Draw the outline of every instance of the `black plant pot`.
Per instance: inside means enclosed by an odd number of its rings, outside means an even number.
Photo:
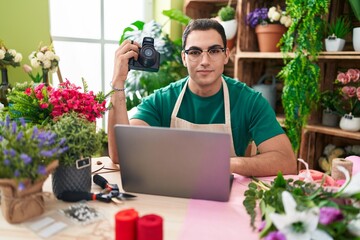
[[[73,191],[90,192],[92,183],[91,172],[91,164],[85,167],[78,168],[75,166],[64,166],[60,165],[60,166],[56,168],[52,175],[52,188],[55,195],[58,199],[62,199],[62,193],[65,191]]]

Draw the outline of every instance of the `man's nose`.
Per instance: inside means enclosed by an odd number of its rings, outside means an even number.
[[[203,51],[201,57],[201,64],[209,64],[210,60],[210,56],[208,52],[207,51]]]

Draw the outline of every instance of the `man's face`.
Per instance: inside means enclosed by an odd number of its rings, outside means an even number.
[[[224,65],[228,62],[229,56],[229,50],[227,49],[223,51],[224,45],[221,37],[219,33],[215,30],[211,29],[212,30],[204,30],[206,31],[198,30],[192,31],[188,36],[186,43],[185,50],[200,50],[199,54],[189,54],[192,52],[185,53],[183,50],[182,55],[183,64],[187,67],[190,78],[192,80],[200,87],[203,86],[203,87],[211,85],[216,82],[221,81],[221,75],[224,69]],[[219,53],[214,54],[214,50]],[[201,53],[201,50],[205,51]]]

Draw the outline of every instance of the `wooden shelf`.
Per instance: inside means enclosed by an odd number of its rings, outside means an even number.
[[[316,125],[308,124],[310,125],[306,125],[303,130],[307,132],[312,132],[317,133],[334,136],[352,139],[359,140],[360,140],[360,132],[353,132],[345,131],[339,128],[329,127],[328,127],[321,125]]]
[[[283,59],[284,55],[280,52],[237,52],[235,56],[236,60],[243,59]],[[360,58],[360,52],[350,51],[343,51],[341,52],[321,52],[318,58],[321,59],[339,59],[359,60]],[[292,57],[295,55],[291,53],[290,56]]]

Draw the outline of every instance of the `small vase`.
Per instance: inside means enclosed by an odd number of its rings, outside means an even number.
[[[325,47],[326,51],[331,52],[338,51],[342,51],[345,45],[345,39],[338,38],[334,39],[330,39],[329,38],[325,39]]]
[[[286,28],[284,25],[280,24],[267,24],[265,25],[257,25],[255,29],[257,36],[259,47],[260,52],[278,52],[281,50],[280,49],[277,45],[285,32],[286,32]]]
[[[360,117],[355,117],[350,113],[351,114],[346,114],[341,118],[339,126],[341,129],[347,131],[356,132],[360,130]]]
[[[43,73],[42,79],[43,77],[43,83],[46,85],[44,86],[49,86],[49,73],[48,75],[49,72],[45,70],[42,71]]]
[[[87,158],[84,160],[88,159],[89,164],[83,165],[81,167],[77,166],[65,166],[61,165],[56,169],[52,175],[52,189],[55,195],[58,199],[62,199],[62,194],[64,191],[85,192],[90,192],[91,188],[91,158]],[[85,159],[80,159],[83,160]]]
[[[359,52],[360,50],[360,27],[355,27],[357,28],[353,28],[353,44],[354,50]]]
[[[7,95],[9,87],[10,88],[8,80],[8,76],[7,69],[5,68],[1,68],[2,82],[1,80],[0,89],[0,104],[1,102],[4,106],[8,106]]]

